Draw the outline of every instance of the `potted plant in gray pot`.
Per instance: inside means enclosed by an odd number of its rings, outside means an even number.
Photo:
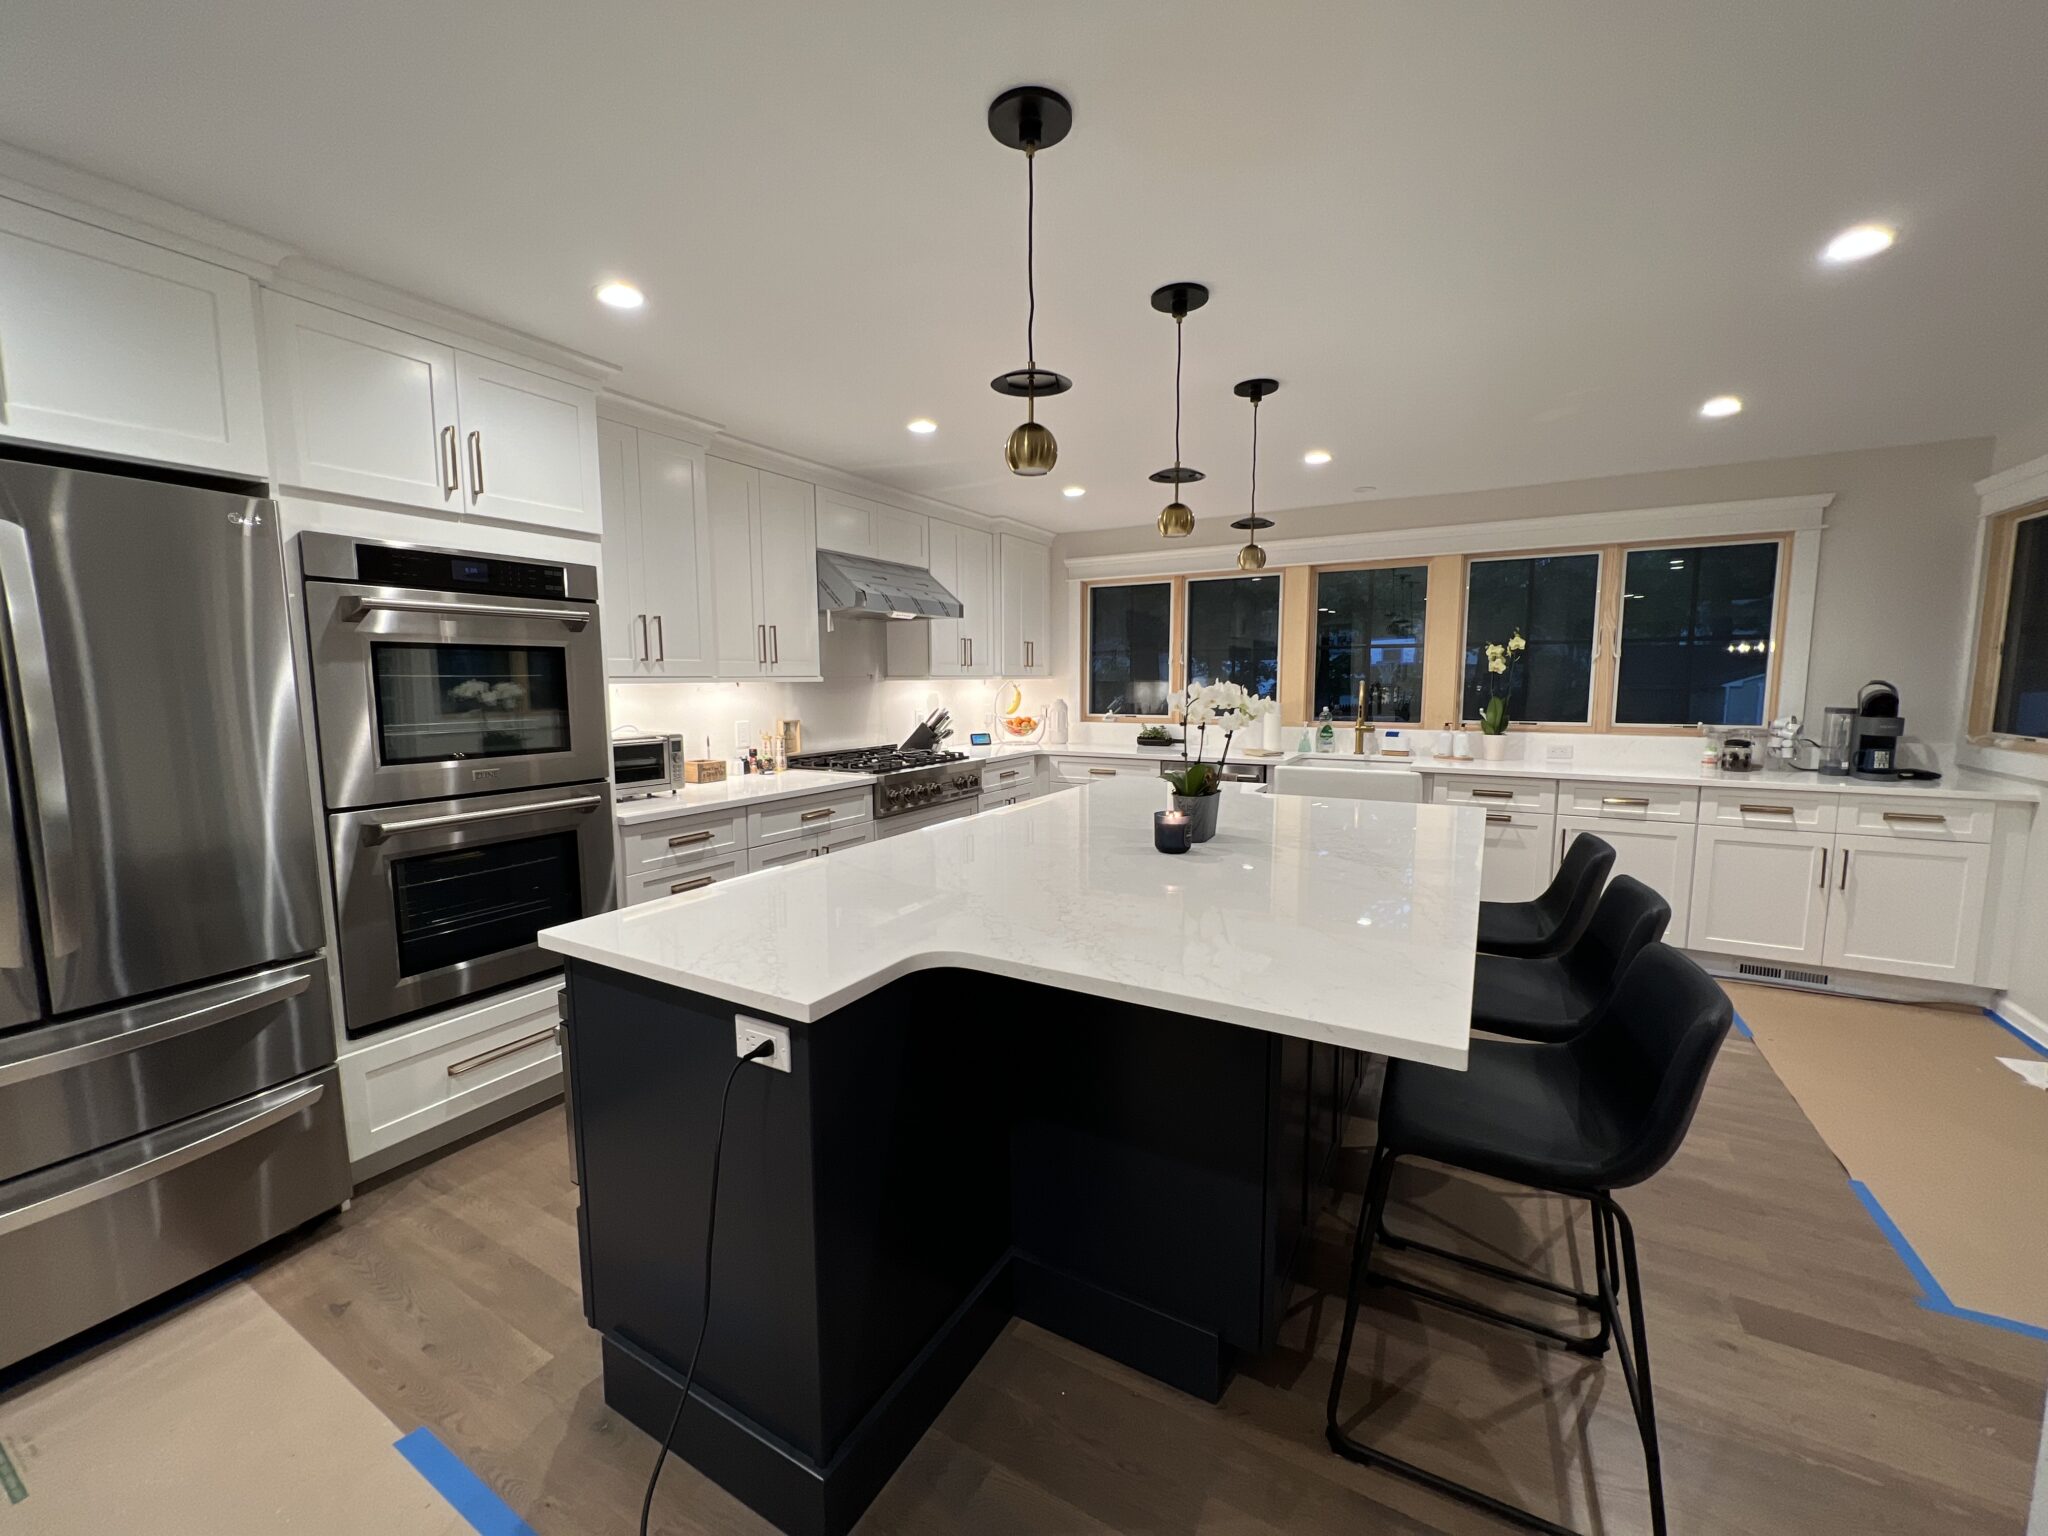
[[[1517,629],[1505,643],[1489,643],[1484,646],[1487,672],[1497,680],[1480,717],[1482,759],[1500,761],[1505,755],[1505,734],[1509,726],[1508,695],[1512,685],[1512,667],[1523,658],[1527,642]]]
[[[1205,842],[1215,835],[1222,788],[1221,768],[1226,761],[1232,737],[1274,709],[1274,701],[1253,696],[1239,684],[1214,683],[1189,689],[1185,708],[1182,746],[1183,768],[1163,774],[1172,788],[1174,807],[1189,816],[1193,842]],[[1213,765],[1205,761],[1207,730],[1217,728],[1221,736],[1220,755]],[[1195,743],[1192,757],[1188,751],[1190,739]]]

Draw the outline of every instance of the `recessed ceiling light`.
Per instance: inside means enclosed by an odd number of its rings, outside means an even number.
[[[1831,240],[1824,250],[1823,259],[1832,264],[1845,264],[1863,260],[1889,249],[1896,239],[1896,231],[1888,226],[1873,223],[1855,226],[1843,231]]]
[[[923,435],[928,435],[937,431],[937,423],[929,418],[916,418],[907,423],[907,429],[914,434]]]
[[[615,309],[630,310],[642,307],[645,301],[643,293],[634,285],[621,281],[609,281],[596,288],[596,297],[600,303]]]
[[[1743,410],[1743,403],[1740,398],[1732,395],[1722,395],[1711,398],[1704,402],[1700,408],[1700,415],[1710,419],[1730,418]]]
[[[1062,494],[1069,499],[1078,499],[1086,495],[1086,488],[1079,485],[1069,485],[1063,488]]]
[[[1317,466],[1330,463],[1332,456],[1327,450],[1313,449],[1306,452],[1303,456],[1303,462],[1308,465]]]

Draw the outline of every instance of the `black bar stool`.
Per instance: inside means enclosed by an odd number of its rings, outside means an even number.
[[[1571,947],[1585,930],[1617,856],[1612,846],[1595,835],[1582,833],[1572,841],[1547,889],[1529,902],[1480,902],[1477,948],[1484,953],[1521,958],[1539,958],[1559,955]]]
[[[1662,897],[1642,883],[1624,874],[1608,884],[1584,930],[1566,952],[1551,958],[1515,958],[1483,953],[1476,958],[1472,1027],[1521,1040],[1557,1043],[1589,1029],[1612,996],[1632,960],[1647,945],[1661,940],[1672,913]]]
[[[1515,1523],[1556,1536],[1576,1536],[1570,1528],[1372,1446],[1340,1428],[1339,1405],[1364,1284],[1382,1285],[1591,1354],[1602,1354],[1612,1338],[1644,1447],[1654,1536],[1667,1531],[1639,1270],[1632,1227],[1612,1193],[1650,1178],[1673,1156],[1685,1135],[1733,1013],[1728,997],[1704,971],[1676,950],[1654,942],[1635,956],[1610,1006],[1591,1030],[1568,1043],[1533,1045],[1475,1039],[1465,1073],[1398,1060],[1389,1063],[1381,1099],[1379,1132],[1355,1243],[1340,1342],[1327,1402],[1326,1436],[1333,1450],[1348,1459],[1390,1471]],[[1600,1316],[1600,1333],[1593,1339],[1572,1338],[1463,1298],[1372,1271],[1369,1261],[1398,1158],[1427,1160],[1592,1203],[1597,1292],[1586,1295],[1450,1254],[1471,1269],[1574,1297]],[[1630,1338],[1622,1339],[1618,1290],[1626,1287]]]

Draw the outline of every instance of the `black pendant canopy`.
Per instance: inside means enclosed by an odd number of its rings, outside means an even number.
[[[1066,393],[1073,385],[1069,378],[1037,365],[1035,357],[1035,153],[1063,141],[1072,126],[1072,109],[1066,98],[1044,86],[1018,86],[1002,93],[988,107],[988,126],[993,137],[1007,148],[1023,151],[1027,164],[1027,366],[1001,374],[990,382],[995,393],[1027,400],[1027,418],[1010,435],[1005,448],[1006,463],[1014,474],[1033,477],[1046,475],[1057,462],[1057,444],[1050,430],[1035,420],[1035,399]]]
[[[1155,472],[1149,477],[1152,481],[1176,486],[1198,482],[1204,478],[1202,473],[1181,464],[1181,395],[1183,323],[1187,315],[1207,303],[1211,293],[1205,284],[1184,281],[1163,285],[1153,291],[1150,301],[1154,310],[1172,315],[1176,326],[1176,357],[1174,395],[1174,462],[1171,468]],[[1157,527],[1163,538],[1187,537],[1194,528],[1194,513],[1176,494],[1158,515]]]
[[[1267,562],[1266,552],[1257,544],[1256,531],[1274,526],[1273,520],[1258,515],[1256,499],[1258,443],[1258,409],[1261,401],[1278,390],[1278,381],[1270,378],[1252,378],[1234,385],[1234,394],[1250,401],[1252,408],[1250,495],[1247,515],[1232,522],[1230,527],[1247,530],[1247,542],[1237,556],[1238,568],[1249,572],[1263,570]]]

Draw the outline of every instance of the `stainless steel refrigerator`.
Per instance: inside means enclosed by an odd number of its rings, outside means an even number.
[[[0,458],[0,678],[5,678],[0,773],[0,1365],[7,1365],[165,1291],[341,1203],[349,1191],[309,783],[291,655],[275,505],[261,498],[118,474]]]

